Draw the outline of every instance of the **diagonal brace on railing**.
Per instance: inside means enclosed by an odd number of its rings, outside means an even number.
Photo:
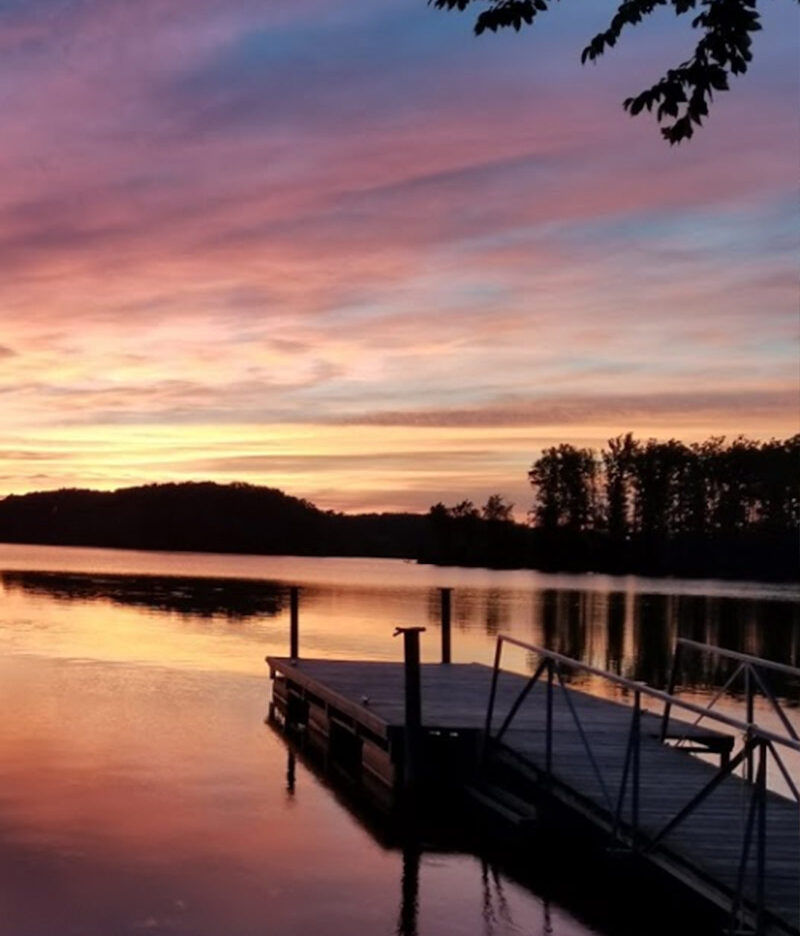
[[[585,749],[610,813],[614,808],[612,800],[593,752],[590,745],[579,716],[576,710],[570,693],[563,679],[560,666],[556,665],[555,670],[559,683]]]
[[[758,738],[749,738],[739,753],[717,772],[714,776],[651,840],[645,851],[651,851],[672,831],[680,824],[718,787],[720,783],[751,755],[760,742]]]
[[[496,644],[489,699],[486,716],[484,730],[484,735],[487,741],[490,737],[499,675],[503,644],[503,639],[501,635],[497,640]],[[488,744],[484,751],[485,758]]]
[[[635,849],[638,832],[639,808],[639,778],[641,734],[641,700],[640,693],[636,691],[632,710],[631,725],[629,730],[622,776],[617,801],[612,834],[616,840],[619,836],[619,830],[627,791],[629,772],[633,771],[631,821],[632,843]]]
[[[543,659],[540,663],[532,676],[520,692],[515,700],[501,726],[493,740],[499,743],[519,709],[541,676],[548,664],[547,659]]]
[[[618,837],[618,832],[624,805],[625,796],[627,791],[628,775],[629,775],[633,749],[633,726],[631,726],[628,737],[622,775],[614,818],[614,822],[612,834],[615,839]]]
[[[792,724],[789,720],[772,692],[762,679],[756,668],[751,665],[752,674],[762,691],[781,721],[788,734],[795,740],[800,740],[800,737]]]
[[[721,688],[715,693],[706,706],[706,712],[697,716],[694,721],[687,726],[687,732],[677,739],[670,739],[675,741],[675,747],[690,739],[688,731],[697,727],[700,723],[733,684],[745,667],[745,664],[741,663]],[[668,703],[662,716],[663,720],[661,738],[662,743],[666,740],[668,733],[669,714],[671,706]]]
[[[765,792],[760,783],[753,786],[747,815],[741,854],[737,877],[737,882],[735,895],[731,910],[731,932],[735,932],[736,922],[742,923],[740,916],[744,901],[744,885],[756,816]],[[766,776],[760,765],[758,779],[765,784]],[[758,847],[763,849],[764,845],[763,837],[759,835]],[[764,760],[764,749],[762,744],[762,765]]]
[[[789,738],[795,742],[800,741],[800,735],[787,716],[780,703],[766,681],[766,671],[777,672],[793,678],[800,678],[800,668],[794,666],[736,651],[699,642],[679,636],[676,640],[667,694],[671,697],[674,693],[680,659],[684,650],[689,649],[723,659],[737,661],[739,665],[730,679],[726,682],[726,686],[730,685],[735,677],[744,672],[747,707],[746,721],[752,725],[754,721],[753,702],[753,683],[758,686],[779,719]],[[663,715],[661,740],[664,741],[667,729],[667,720],[672,702],[667,700]],[[724,688],[712,700],[706,708],[708,713],[719,697]],[[748,777],[752,775],[752,767],[748,764]]]
[[[789,773],[783,760],[780,756],[771,740],[765,742],[772,755],[784,779],[798,804],[800,806],[800,791]]]

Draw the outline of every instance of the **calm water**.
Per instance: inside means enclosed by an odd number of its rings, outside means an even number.
[[[287,789],[287,748],[281,737],[263,724],[268,688],[263,658],[287,650],[287,583],[302,585],[300,643],[303,656],[399,659],[402,645],[391,637],[394,626],[424,623],[423,657],[438,658],[439,585],[454,587],[453,659],[490,661],[498,632],[533,641],[659,687],[665,683],[673,641],[680,634],[800,665],[798,590],[788,587],[427,568],[396,561],[210,556],[0,546],[0,934],[4,936],[153,933],[245,936],[249,934],[487,934],[615,935],[621,926],[556,887],[557,899],[545,899],[546,888],[524,886],[477,855],[422,848],[419,854],[388,846],[376,831],[357,819],[316,774],[298,763],[293,789]],[[700,662],[684,676],[689,697],[705,697],[726,674]],[[409,879],[419,885],[416,907],[409,904]],[[526,670],[531,663],[522,653],[509,664]],[[796,699],[798,687],[786,684],[781,693]],[[724,703],[734,712],[741,704],[734,696]]]

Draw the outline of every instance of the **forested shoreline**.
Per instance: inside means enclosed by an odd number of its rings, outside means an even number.
[[[147,485],[108,492],[73,489],[7,496],[0,501],[0,542],[181,551],[405,558],[434,564],[539,569],[547,571],[596,572],[788,581],[800,579],[800,436],[760,443],[740,437],[728,442],[720,437],[689,445],[676,441],[636,440],[630,433],[611,439],[601,451],[564,444],[547,448],[531,466],[532,504],[527,524],[513,520],[513,505],[496,493],[480,508],[465,499],[450,507],[438,502],[426,514],[396,513],[350,515],[318,509],[314,504],[271,488],[238,483],[223,485],[210,482]]]
[[[416,558],[427,526],[425,515],[400,513],[349,515],[319,509],[310,502],[271,488],[240,483],[189,482],[145,485],[106,492],[81,489],[69,489],[8,496],[0,501],[0,541],[33,544],[91,546],[134,549],[278,555],[382,556],[396,558]]]
[[[534,495],[526,533],[508,523],[510,511],[501,498],[491,498],[480,511],[469,500],[448,508],[439,503],[429,511],[440,556],[455,556],[462,565],[494,553],[494,565],[526,551],[531,566],[545,570],[589,571],[662,575],[790,580],[800,578],[800,436],[760,443],[740,436],[727,443],[721,436],[688,445],[678,441],[636,440],[630,432],[612,439],[600,451],[563,444],[546,449],[528,472]]]

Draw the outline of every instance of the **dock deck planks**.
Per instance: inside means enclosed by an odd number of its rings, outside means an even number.
[[[553,698],[553,795],[603,829],[611,829],[622,773],[631,720],[631,707],[569,688],[570,707],[565,691],[556,686]],[[649,854],[650,860],[721,906],[736,887],[751,786],[732,774]],[[269,657],[270,669],[316,696],[382,739],[404,728],[404,668],[402,663],[359,661],[299,660]],[[714,765],[660,742],[661,717],[643,711],[641,726],[639,827],[645,844],[717,773]],[[423,664],[421,668],[422,720],[426,731],[483,731],[493,669],[479,664]],[[771,792],[766,800],[767,848],[765,903],[777,931],[800,933],[800,812],[795,802]],[[502,753],[522,773],[536,778],[544,770],[546,740],[545,685],[537,683],[503,738]],[[497,729],[528,679],[503,671],[499,677],[493,724]],[[670,734],[700,740],[710,732],[672,717]],[[755,849],[751,849],[744,890],[749,900],[755,897]],[[587,752],[587,742],[603,782],[599,780]],[[625,819],[630,814],[630,792],[627,794]],[[582,737],[573,710],[584,728]]]

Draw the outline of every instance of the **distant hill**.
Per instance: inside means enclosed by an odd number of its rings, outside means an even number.
[[[239,483],[225,485],[206,482],[150,485],[105,492],[73,488],[0,498],[0,542],[154,550],[309,556],[351,556],[401,558],[434,564],[502,568],[533,568],[545,571],[631,573],[644,575],[797,581],[799,577],[797,529],[757,529],[703,535],[677,534],[656,540],[638,531],[619,543],[608,530],[547,529],[516,523],[502,512],[495,517],[465,501],[449,509],[438,503],[427,514],[397,513],[347,515],[326,510],[276,489]]]
[[[352,516],[323,511],[309,502],[270,488],[238,483],[226,485],[203,483],[155,484],[104,492],[82,489],[69,489],[8,496],[0,500],[0,541],[7,542],[158,550],[305,555],[352,555],[415,558],[424,552],[428,523],[425,514],[369,514]]]

